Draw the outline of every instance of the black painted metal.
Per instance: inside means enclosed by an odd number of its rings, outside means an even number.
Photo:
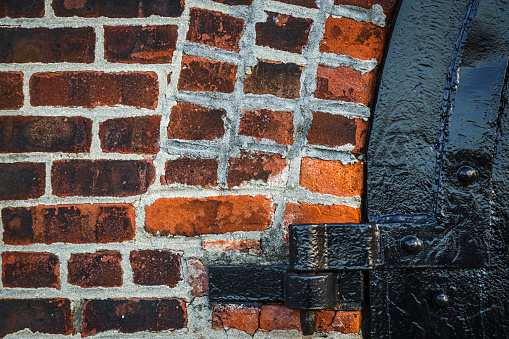
[[[337,274],[328,272],[315,274],[303,273],[287,272],[285,276],[285,304],[289,309],[304,310],[316,310],[333,308],[337,302],[338,294],[338,281]]]

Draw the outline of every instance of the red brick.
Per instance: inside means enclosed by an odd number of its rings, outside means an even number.
[[[26,162],[22,163],[0,163],[0,176],[2,183],[0,186],[0,200],[23,200],[37,198],[43,195],[45,190],[45,178],[46,172],[44,163],[31,163]]]
[[[177,33],[177,26],[173,25],[161,25],[157,26],[104,26],[104,41],[105,59],[110,62],[133,63],[149,64],[156,63],[170,63],[176,47]]]
[[[103,152],[108,152],[146,154],[156,154],[159,150],[159,139],[161,116],[144,116],[142,117],[134,117],[113,119],[107,120],[99,124],[99,135]]]
[[[181,273],[181,265],[180,261],[183,256],[167,250],[141,250],[139,251],[131,251],[130,256],[130,262],[133,273],[133,277],[134,283],[141,285],[166,285],[170,287],[175,287],[182,278]]]
[[[371,9],[374,4],[381,5],[386,16],[386,21],[391,22],[394,16],[397,6],[398,0],[335,0],[335,5],[348,5],[355,6],[368,9]]]
[[[307,137],[309,144],[325,145],[331,147],[341,146],[347,144],[356,145],[356,140],[357,124],[356,120],[344,116],[320,112],[313,112],[313,118]]]
[[[361,311],[344,311],[326,310],[322,310],[317,312],[317,331],[327,332],[332,331],[336,331],[341,332],[346,334],[353,333],[359,333],[360,331]]]
[[[361,214],[360,209],[356,209],[352,207],[344,205],[320,205],[305,203],[300,204],[292,203],[287,204],[282,224],[284,240],[288,242],[289,225],[320,223],[361,223]]]
[[[157,332],[165,330],[185,328],[187,325],[187,317],[185,301],[181,299],[116,299],[94,300],[85,300],[83,306],[83,323],[80,336],[84,337],[111,330],[116,330],[122,333],[133,333],[143,331]]]
[[[358,22],[352,19],[346,18],[337,18],[329,17],[326,22],[324,37],[320,48],[320,52],[332,53],[349,55],[357,59],[366,60],[374,58],[380,62],[384,51],[387,33],[387,28],[375,26],[374,24],[363,22]]]
[[[59,266],[59,260],[57,256],[51,253],[37,252],[4,252],[2,255],[2,281],[4,287],[36,288],[45,287],[59,288],[60,284],[59,275],[60,275]]]
[[[234,90],[234,86],[236,78],[237,66],[229,63],[217,61],[191,56],[184,55],[182,59],[182,67],[178,84],[178,90],[197,92],[215,92],[232,93]]]
[[[95,287],[118,287],[122,286],[122,276],[123,272],[121,266],[122,255],[117,251],[100,250],[94,253],[76,253],[72,254],[68,262],[68,283],[74,285],[86,288]]]
[[[73,16],[88,17],[98,17],[102,16],[116,18],[126,18],[147,17],[154,15],[165,17],[177,17],[182,14],[184,7],[184,0],[138,0],[134,1],[116,0],[101,1],[91,0],[53,0],[53,8],[56,15],[67,17]]]
[[[306,7],[311,8],[318,8],[316,4],[316,0],[275,0],[277,1],[290,4]]]
[[[221,3],[223,3],[229,5],[250,5],[252,4],[252,0],[212,0]]]
[[[281,98],[287,98],[292,99],[300,97],[300,78],[303,68],[303,66],[292,63],[287,63],[287,64],[271,61],[262,61],[260,60],[256,66],[251,69],[246,76],[244,84],[244,93],[261,94],[271,94]]]
[[[243,253],[247,253],[256,255],[260,255],[262,254],[260,241],[238,240],[216,240],[214,241],[204,241],[202,244],[202,249],[210,251],[225,252],[231,250],[237,251]]]
[[[18,109],[22,107],[24,102],[23,87],[23,73],[19,72],[0,72],[0,110],[13,110]]]
[[[208,290],[208,286],[209,282],[208,275],[207,271],[203,264],[198,258],[187,258],[187,270],[189,279],[189,283],[192,289],[190,294],[194,297],[202,296],[206,294]]]
[[[292,112],[286,111],[273,111],[266,109],[257,109],[255,110],[248,110],[242,111],[243,116],[241,118],[239,128],[239,134],[254,137],[258,142],[262,139],[267,139],[272,140],[281,145],[291,145],[294,140],[293,132],[294,134],[293,117]]]
[[[229,188],[243,185],[252,181],[261,181],[270,185],[282,185],[286,183],[286,174],[288,170],[288,167],[285,160],[280,154],[269,155],[258,153],[241,152],[240,158],[230,158],[228,173],[228,184]]]
[[[167,161],[165,165],[165,175],[161,177],[161,184],[166,185],[176,183],[206,187],[217,186],[217,173],[218,163],[216,159],[193,159],[182,157],[175,160]]]
[[[168,138],[172,139],[195,140],[212,140],[223,137],[225,131],[224,120],[226,116],[226,111],[222,109],[211,109],[193,104],[184,102],[179,102],[171,108],[170,121],[167,130],[168,134]]]
[[[196,43],[204,44],[223,49],[239,52],[238,43],[241,36],[245,20],[237,18],[218,12],[195,8],[191,8],[190,13],[190,19],[189,28],[186,39]]]
[[[306,188],[313,193],[328,194],[344,197],[362,196],[363,191],[364,169],[364,162],[359,162],[352,164],[344,165],[339,161],[330,161],[307,158],[303,158],[301,164],[300,185]]]
[[[42,17],[44,14],[44,0],[3,0],[0,4],[0,17],[21,18],[21,17],[38,18]]]
[[[112,196],[123,197],[137,195],[146,193],[150,185],[154,182],[155,176],[155,169],[152,161],[146,160],[133,160],[129,161],[119,160],[60,160],[53,163],[51,174],[53,194],[61,197],[74,196]]]
[[[370,125],[369,121],[364,121],[363,119],[355,118],[356,126],[357,124],[356,133],[356,140],[355,147],[352,153],[357,154],[362,154],[366,152],[367,142],[367,141],[369,134],[369,125]]]
[[[4,243],[11,245],[24,245],[38,243],[50,244],[59,242],[68,243],[101,243],[120,242],[133,239],[135,234],[134,207],[126,204],[86,204],[80,205],[39,206],[31,207],[7,207],[2,210],[2,221],[4,229],[3,236]]]
[[[0,153],[46,152],[58,152],[77,153],[90,152],[92,120],[87,118],[79,117],[35,116],[4,116],[0,118]]]
[[[152,72],[133,72],[107,73],[92,71],[83,71],[81,72],[55,72],[35,73],[30,80],[31,105],[36,106],[85,107],[92,108],[99,106],[111,106],[122,105],[143,108],[156,109],[158,97],[158,88],[157,75]]]
[[[371,72],[363,75],[359,72],[347,67],[341,67],[333,68],[322,65],[319,65],[317,75],[317,87],[315,93],[315,97],[323,99],[334,100],[338,100],[348,102],[356,102],[361,103],[369,107],[373,107],[373,102],[375,98],[376,82],[376,72]]]
[[[289,15],[272,12],[267,12],[267,18],[265,22],[260,22],[256,23],[256,45],[269,47],[280,50],[296,53],[302,53],[303,48],[307,45],[309,32],[313,21],[312,19],[297,18]]]
[[[170,235],[180,235],[189,237],[204,234],[218,234],[239,231],[261,231],[270,227],[272,215],[275,209],[271,199],[264,196],[222,196],[199,199],[195,198],[165,198],[159,199],[153,204],[145,208],[146,212],[145,229],[152,234]]]
[[[60,62],[83,63],[91,63],[94,61],[95,35],[94,29],[89,27],[84,27],[80,28],[0,28],[0,62],[5,63],[27,63],[36,62],[51,63]]]
[[[294,329],[299,330],[301,329],[300,324],[300,312],[297,310],[288,309],[283,305],[262,305],[260,311],[260,323],[259,325],[260,329],[271,330],[290,330]]]
[[[70,306],[71,304],[70,300],[61,298],[55,299],[0,299],[0,338],[9,334],[17,332],[24,329],[28,329],[33,332],[68,335],[73,334],[73,318]]]
[[[258,327],[259,311],[258,307],[230,304],[218,304],[214,306],[212,314],[212,325],[214,329],[225,329],[227,330],[233,328],[238,329],[253,334],[257,331]]]

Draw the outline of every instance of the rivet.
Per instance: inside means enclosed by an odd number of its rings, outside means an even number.
[[[422,249],[422,245],[423,245],[422,241],[416,237],[411,235],[404,237],[401,241],[401,245],[404,250],[408,253],[413,254],[417,253]]]
[[[449,306],[449,299],[448,295],[443,292],[438,292],[440,293],[435,294],[432,301],[434,306],[438,308],[445,308]]]
[[[478,177],[478,173],[477,170],[470,166],[462,166],[462,167],[458,169],[457,174],[458,179],[461,183],[466,184],[471,184],[476,181]]]

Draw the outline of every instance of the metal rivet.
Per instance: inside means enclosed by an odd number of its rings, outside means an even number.
[[[438,308],[445,308],[449,306],[449,299],[448,295],[443,292],[438,292],[440,293],[435,294],[432,301],[434,306]]]
[[[409,236],[404,237],[401,241],[401,245],[404,250],[409,253],[412,254],[418,253],[422,248],[423,244],[421,240],[414,236],[409,235]]]
[[[458,179],[461,183],[466,184],[471,184],[476,181],[478,177],[478,173],[477,170],[470,166],[462,166],[462,167],[458,169],[457,174]]]

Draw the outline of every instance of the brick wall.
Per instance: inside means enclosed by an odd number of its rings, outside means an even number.
[[[19,337],[30,337],[31,332],[82,336],[149,331],[186,338],[233,336],[264,338],[272,333],[277,337],[295,337],[300,326],[298,312],[277,304],[210,304],[207,297],[207,265],[224,263],[285,263],[287,259],[287,232],[289,223],[360,222],[365,149],[370,114],[375,97],[377,74],[396,0],[108,0],[0,0],[0,190],[1,228],[0,337],[19,331]],[[342,305],[318,313],[318,330],[333,336],[360,332],[360,308]]]

